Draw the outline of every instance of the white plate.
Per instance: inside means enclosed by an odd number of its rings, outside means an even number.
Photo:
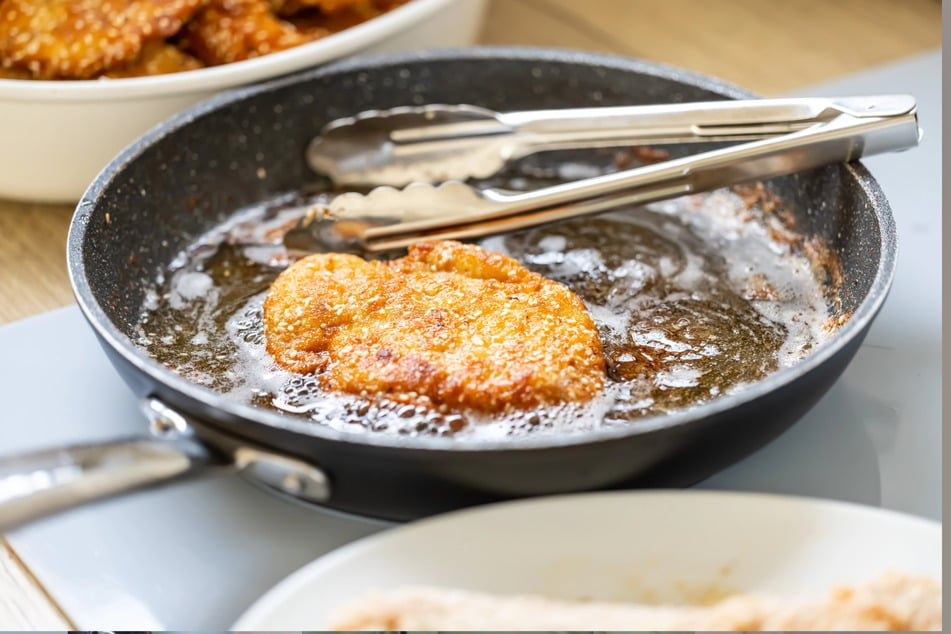
[[[629,601],[690,601],[715,593],[753,590],[790,596],[822,596],[832,584],[865,582],[886,569],[941,578],[941,524],[881,509],[833,501],[759,494],[703,491],[641,491],[593,493],[510,502],[456,512],[414,523],[357,541],[318,559],[288,577],[261,598],[233,625],[232,630],[325,630],[335,608],[370,591],[414,584],[434,585],[498,593],[539,593],[555,597]]]

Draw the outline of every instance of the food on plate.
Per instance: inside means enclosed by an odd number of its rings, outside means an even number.
[[[563,600],[534,595],[501,596],[454,589],[430,587],[409,587],[370,594],[340,609],[333,617],[329,630],[442,630],[497,629],[554,630],[741,630],[745,631],[808,630],[913,631],[940,630],[942,621],[941,584],[930,578],[887,572],[864,584],[834,587],[821,599],[792,598],[752,593],[737,594],[710,605],[652,605]]]
[[[81,79],[133,77],[165,74],[240,61],[297,46],[355,25],[393,9],[409,0],[130,0],[0,0],[0,79]]]
[[[454,241],[422,241],[410,247],[407,256],[389,261],[367,261],[355,255],[329,253],[309,256],[291,265],[273,283],[263,304],[267,350],[282,367],[301,374],[316,373],[324,386],[333,391],[384,397],[392,401],[490,412],[592,398],[603,388],[605,362],[597,329],[582,300],[563,285],[532,272],[512,258]]]

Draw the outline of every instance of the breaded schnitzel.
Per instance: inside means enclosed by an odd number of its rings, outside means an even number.
[[[180,39],[184,49],[211,66],[235,62],[279,51],[300,45],[312,39],[298,31],[293,24],[280,19],[273,13],[267,0],[210,0],[183,29]]]
[[[530,271],[510,257],[451,241],[423,241],[411,246],[406,257],[387,262],[371,261],[345,254],[316,254],[298,261],[282,273],[271,286],[263,308],[267,350],[282,367],[298,373],[318,373],[326,389],[427,405],[467,408],[485,412],[591,399],[604,385],[605,363],[597,330],[581,299],[562,285]]]
[[[193,70],[204,67],[200,61],[174,46],[164,42],[152,42],[146,45],[137,59],[131,63],[114,70],[103,73],[104,77],[116,78],[150,76]]]
[[[0,57],[13,67],[30,72],[33,77],[44,79],[84,79],[135,60],[146,43],[162,40],[176,33],[195,12],[203,0],[43,0],[0,0]]]
[[[270,6],[275,13],[282,16],[289,16],[308,9],[316,9],[327,15],[348,11],[362,11],[372,16],[374,8],[374,3],[367,0],[270,0]]]
[[[70,80],[148,76],[179,72],[244,60],[304,44],[356,25],[389,11],[409,0],[0,0],[0,79]]]

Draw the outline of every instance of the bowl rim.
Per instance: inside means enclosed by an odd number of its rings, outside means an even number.
[[[188,126],[191,122],[234,103],[297,84],[315,81],[324,77],[369,68],[390,68],[410,63],[491,60],[585,64],[650,75],[706,89],[729,98],[756,98],[755,94],[718,79],[663,64],[628,57],[554,48],[481,46],[477,47],[434,49],[355,57],[283,78],[218,94],[160,123],[123,150],[99,174],[81,198],[72,219],[67,242],[68,273],[78,305],[102,341],[138,371],[165,388],[171,388],[188,399],[219,413],[211,427],[219,427],[224,416],[263,426],[276,433],[286,433],[351,445],[426,452],[521,451],[587,445],[675,428],[704,421],[751,402],[793,383],[829,361],[866,330],[883,305],[894,278],[897,260],[897,241],[894,217],[880,185],[860,162],[842,166],[863,191],[880,224],[879,263],[867,294],[835,336],[792,367],[781,368],[754,383],[706,403],[668,413],[641,418],[635,424],[600,428],[569,434],[535,434],[495,440],[420,436],[409,438],[394,435],[348,432],[289,417],[234,400],[212,389],[191,382],[154,359],[115,326],[92,291],[83,261],[85,230],[96,202],[125,168],[165,136]],[[230,428],[227,433],[242,435],[238,429]]]
[[[70,80],[0,79],[0,100],[59,103],[136,100],[153,97],[165,97],[191,93],[205,93],[284,75],[339,58],[400,33],[408,27],[425,22],[434,14],[451,6],[472,0],[410,0],[408,2],[374,18],[306,44],[246,60],[210,67],[161,75],[129,78]]]

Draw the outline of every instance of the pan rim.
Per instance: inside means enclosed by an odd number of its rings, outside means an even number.
[[[578,63],[653,76],[711,91],[725,98],[756,98],[755,94],[718,79],[667,65],[634,58],[553,48],[482,46],[478,47],[433,49],[356,57],[256,85],[219,94],[177,114],[152,128],[120,152],[95,178],[78,203],[71,222],[67,242],[67,258],[70,281],[80,309],[101,340],[137,370],[156,382],[229,418],[264,427],[274,433],[298,435],[325,441],[378,448],[447,453],[538,450],[596,444],[704,421],[761,398],[810,373],[834,357],[867,328],[884,303],[896,273],[897,245],[894,216],[882,189],[861,162],[842,166],[865,194],[878,222],[880,259],[867,294],[835,336],[792,367],[782,368],[747,386],[706,403],[670,413],[642,418],[628,426],[606,427],[567,434],[534,434],[500,440],[479,440],[425,436],[407,437],[338,430],[234,401],[213,390],[191,382],[159,363],[114,326],[97,300],[90,286],[83,261],[85,229],[97,202],[126,167],[164,137],[225,106],[289,86],[366,68],[384,68],[413,63],[470,60],[503,60],[529,62]],[[224,428],[224,421],[201,418],[198,424]],[[228,433],[244,438],[241,430],[228,427]]]

